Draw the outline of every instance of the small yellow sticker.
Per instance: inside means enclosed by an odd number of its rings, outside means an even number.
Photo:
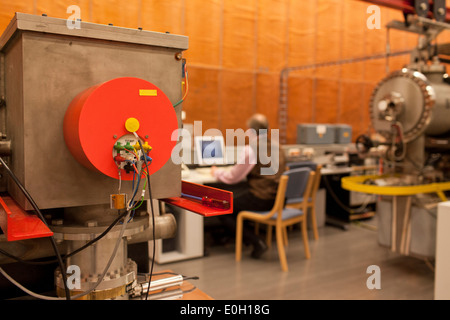
[[[144,89],[140,89],[139,91],[139,95],[142,96],[157,96],[157,90]]]

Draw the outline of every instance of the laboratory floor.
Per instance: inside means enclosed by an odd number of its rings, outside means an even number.
[[[281,272],[275,241],[269,250],[258,261],[250,257],[251,247],[244,247],[243,257],[240,262],[235,262],[234,242],[230,239],[226,241],[210,241],[211,235],[205,229],[205,257],[153,266],[156,271],[169,269],[189,277],[198,276],[199,280],[190,280],[193,284],[213,298],[219,300],[430,300],[434,299],[434,261],[405,256],[393,252],[377,243],[376,216],[368,220],[350,224],[347,230],[325,225],[319,229],[319,240],[313,240],[312,232],[309,233],[311,256],[310,260],[305,259],[300,230],[296,229],[289,231],[289,243],[287,249],[288,272]],[[372,273],[368,273],[369,266],[379,266],[379,288],[369,289],[367,282]],[[369,282],[374,285],[373,276]]]

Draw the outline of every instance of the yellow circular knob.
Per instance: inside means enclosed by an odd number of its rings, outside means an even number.
[[[134,118],[130,118],[126,120],[125,125],[126,130],[132,133],[137,131],[138,130],[140,125],[138,120]]]

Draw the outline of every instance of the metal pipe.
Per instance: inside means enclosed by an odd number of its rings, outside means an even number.
[[[23,260],[31,260],[50,257],[54,256],[54,251],[50,245],[48,238],[43,238],[10,242],[4,241],[0,237],[0,249],[5,251]],[[177,228],[175,217],[170,214],[162,214],[164,215],[155,216],[155,236],[153,235],[152,220],[150,218],[150,226],[144,231],[128,237],[128,244],[138,243],[156,239],[167,239],[175,237]],[[0,265],[16,262],[17,261],[0,253]],[[63,241],[57,244],[61,252],[66,252],[68,247],[67,241]]]
[[[162,290],[166,288],[178,286],[181,286],[183,283],[183,279],[182,275],[176,275],[166,278],[158,279],[154,280],[152,279],[150,286],[150,292],[153,291]],[[147,281],[139,283],[137,286],[136,285],[132,294],[133,297],[141,296],[147,293],[149,287],[148,285],[148,281]]]
[[[164,239],[175,238],[177,230],[177,225],[175,217],[171,214],[167,213],[155,217],[155,235],[153,235],[152,220],[150,217],[149,227],[145,231],[132,235],[128,239],[128,243],[132,244],[144,242],[156,239]]]
[[[7,156],[11,155],[11,142],[10,140],[6,140],[4,141],[0,141],[0,156]],[[0,133],[0,140],[3,135],[4,134]]]

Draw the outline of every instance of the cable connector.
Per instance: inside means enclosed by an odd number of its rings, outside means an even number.
[[[141,156],[140,160],[143,161],[145,161],[146,158],[147,162],[151,163],[152,162],[152,158],[147,155],[146,154],[144,159],[144,155],[141,155]]]

